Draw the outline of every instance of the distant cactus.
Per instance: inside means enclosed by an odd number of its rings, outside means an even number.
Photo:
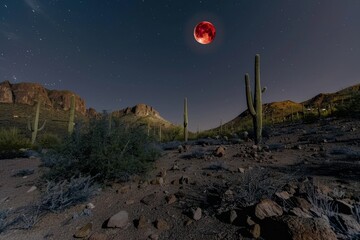
[[[74,124],[75,112],[75,97],[73,94],[71,97],[71,101],[69,115],[68,132],[70,136],[73,132],[75,123]]]
[[[187,98],[184,98],[184,124],[183,122],[184,130],[184,141],[187,142],[188,140],[188,115],[187,102]]]
[[[39,129],[39,117],[41,101],[40,98],[37,102],[36,109],[35,118],[34,122],[32,126],[31,125],[30,118],[28,121],[28,130],[32,132],[31,143],[33,145],[35,143],[37,135],[38,132],[43,130],[45,126],[46,122],[46,119],[43,124]]]
[[[160,123],[159,130],[159,142],[163,141],[162,140],[162,128]]]
[[[261,94],[267,89],[265,88],[261,89],[260,80],[260,55],[256,53],[255,60],[255,87],[254,100],[253,100],[250,88],[250,86],[249,73],[245,74],[245,81],[246,91],[247,105],[250,113],[253,119],[253,125],[255,136],[255,144],[261,144],[262,138],[262,101]]]

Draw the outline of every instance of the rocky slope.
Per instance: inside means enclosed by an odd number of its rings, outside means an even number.
[[[36,83],[20,83],[12,84],[8,81],[0,82],[0,103],[19,104],[34,105],[34,103],[37,99],[41,99],[45,106],[54,108],[55,109],[68,110],[70,107],[70,99],[72,95],[75,95],[75,101],[76,111],[84,115],[85,115],[86,111],[86,107],[85,102],[81,97],[70,91],[49,90],[45,88],[41,85]]]

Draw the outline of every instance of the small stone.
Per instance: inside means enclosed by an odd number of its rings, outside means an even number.
[[[111,217],[108,222],[107,225],[108,228],[125,228],[127,226],[129,219],[129,217],[128,212],[123,210],[124,211],[121,211]]]
[[[231,223],[237,218],[237,214],[235,210],[231,210],[230,213],[230,220],[229,218],[230,222]]]
[[[191,210],[192,214],[192,218],[197,221],[201,219],[202,215],[202,209],[198,207],[196,210],[191,209],[193,210]]]
[[[184,225],[187,226],[193,223],[194,222],[190,219],[186,221],[185,221]]]
[[[158,240],[159,239],[159,235],[155,234],[151,234],[151,236],[150,234],[148,238],[150,239],[148,240]]]
[[[244,173],[245,171],[245,169],[240,167],[239,166],[238,170],[240,173]]]
[[[161,219],[157,219],[155,222],[155,227],[160,230],[167,230],[169,229],[169,225],[168,224],[165,220]]]
[[[175,203],[177,200],[176,196],[173,194],[172,194],[166,197],[166,199],[167,203],[170,204]]]
[[[89,223],[85,225],[79,229],[78,229],[74,235],[75,238],[86,238],[91,233],[92,229],[92,223]]]
[[[150,204],[154,203],[156,196],[155,194],[150,194],[141,199],[141,203],[144,203],[146,205],[152,205]]]
[[[217,147],[214,153],[215,156],[220,157],[224,156],[225,154],[225,148],[221,146],[220,146],[218,147]]]
[[[259,224],[255,224],[251,226],[250,227],[249,231],[253,237],[254,238],[256,239],[260,237],[260,229],[261,231],[260,226]]]
[[[35,191],[37,188],[36,186],[32,186],[27,192],[28,193]]]
[[[255,225],[256,223],[252,220],[250,216],[248,216],[246,222],[248,225],[249,226]]]
[[[130,199],[132,200],[126,200],[125,203],[126,205],[130,205],[134,203],[134,200]]]
[[[278,192],[274,194],[281,199],[286,200],[288,200],[290,197],[289,193],[286,191],[281,191],[283,192]]]
[[[137,221],[136,226],[137,229],[141,229],[146,227],[148,224],[147,220],[144,215],[141,215]]]
[[[95,207],[93,203],[88,203],[86,206],[87,209],[94,209]]]

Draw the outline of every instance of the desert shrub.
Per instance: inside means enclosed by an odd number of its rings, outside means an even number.
[[[156,146],[141,129],[125,128],[120,127],[112,129],[109,133],[108,124],[106,120],[93,120],[87,130],[83,132],[76,132],[71,136],[65,139],[60,146],[44,155],[43,159],[44,165],[50,167],[49,172],[45,175],[45,179],[57,181],[67,179],[69,180],[72,176],[80,174],[93,176],[97,176],[96,180],[101,182],[109,180],[128,180],[129,176],[133,174],[145,173],[151,166],[160,153]]]
[[[347,102],[339,106],[338,105],[334,114],[338,117],[345,117],[360,118],[360,93],[354,93]]]
[[[317,122],[319,120],[319,116],[316,114],[312,113],[308,113],[307,115],[306,113],[303,119],[303,122],[309,124]]]
[[[61,139],[55,134],[50,133],[46,133],[38,137],[37,141],[37,145],[41,148],[50,149],[56,148],[61,143]]]
[[[240,179],[236,182],[236,186],[234,190],[237,204],[241,206],[241,207],[245,207],[253,205],[259,201],[263,198],[272,198],[274,194],[278,191],[290,180],[292,176],[280,175],[274,173],[266,169],[257,168],[253,168],[246,171],[240,175]]]
[[[96,193],[96,187],[93,183],[94,178],[90,177],[91,176],[83,177],[81,175],[78,177],[72,177],[69,181],[65,180],[57,182],[51,181],[47,182],[45,191],[42,194],[40,202],[40,210],[43,211],[59,212],[67,208],[86,201],[92,196]]]
[[[0,233],[4,232],[9,225],[10,224],[9,221],[8,217],[9,213],[9,210],[7,209],[5,210],[0,210]]]
[[[1,130],[0,128],[0,159],[14,158],[19,157],[24,157],[25,155],[24,151],[20,151],[21,148],[26,148],[30,147],[30,141],[22,135],[21,135],[19,130],[17,128],[13,128],[7,129],[2,128]]]

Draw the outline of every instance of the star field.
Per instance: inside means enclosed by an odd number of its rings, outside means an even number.
[[[120,109],[140,103],[151,105],[165,118],[177,124],[182,123],[182,106],[184,97],[188,97],[190,130],[202,130],[217,126],[221,120],[226,123],[246,109],[244,82],[244,74],[249,71],[252,82],[254,57],[257,52],[261,54],[261,83],[269,89],[263,96],[265,102],[286,100],[303,101],[320,92],[332,92],[359,82],[360,70],[360,1],[356,0],[304,0],[300,1],[284,0],[271,1],[263,0],[204,0],[200,1],[186,0],[86,0],[81,1],[69,0],[0,0],[0,81],[9,80],[13,83],[20,82],[38,82],[50,89],[66,89],[74,91],[86,100],[87,107],[93,107],[99,111]],[[193,29],[197,23],[204,20],[212,22],[216,28],[216,38],[212,44],[200,45],[193,39]]]

